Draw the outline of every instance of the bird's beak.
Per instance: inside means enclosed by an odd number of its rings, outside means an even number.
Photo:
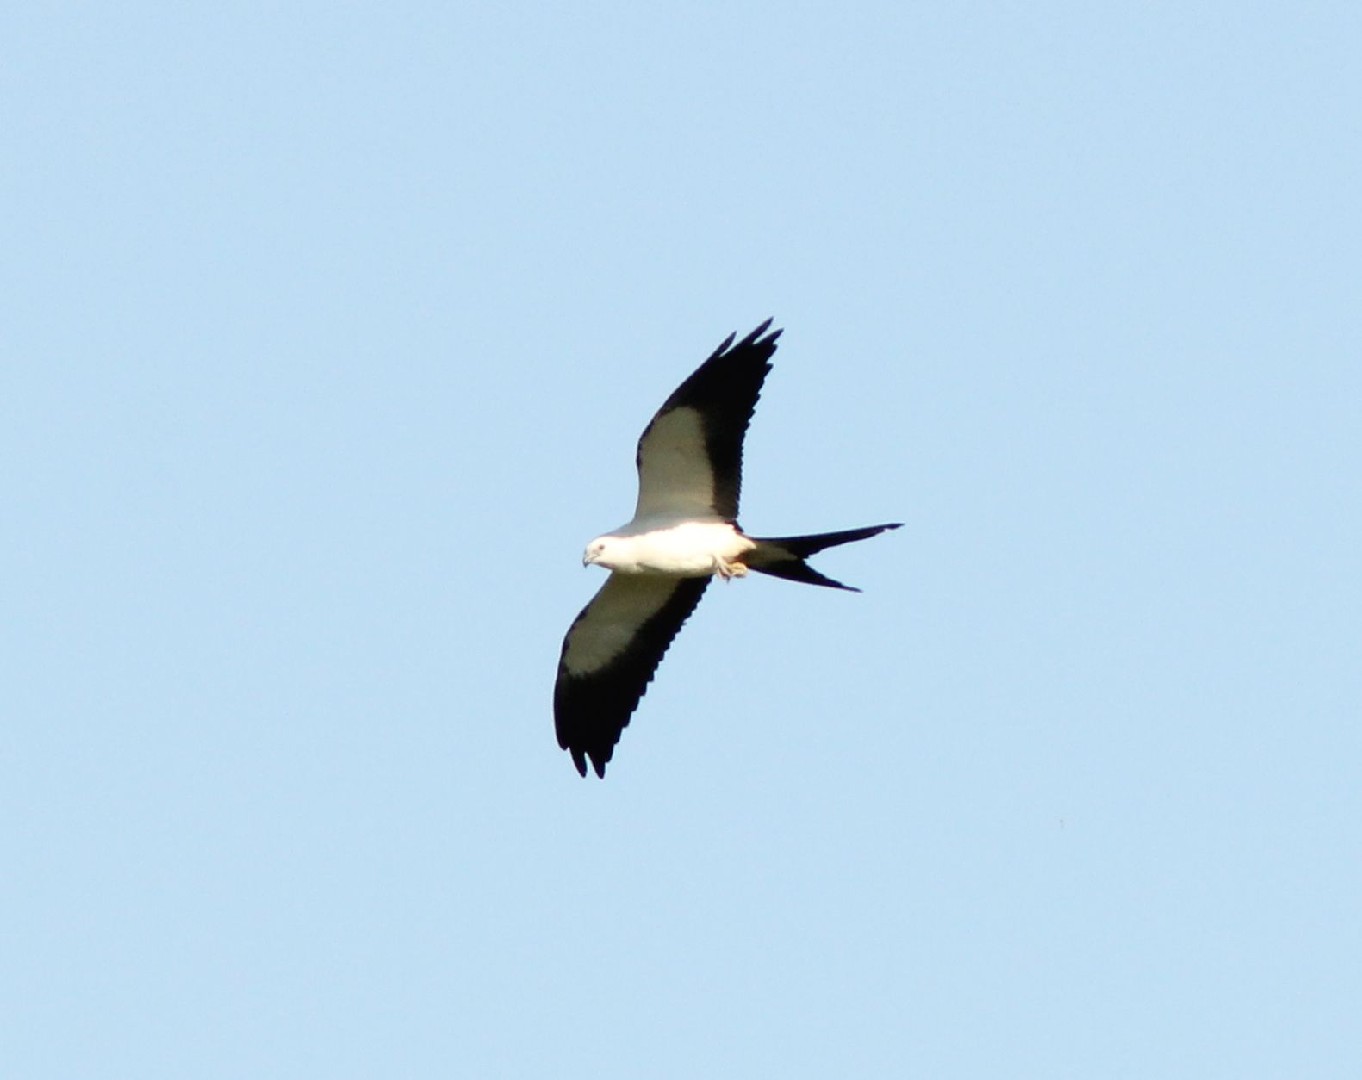
[[[594,561],[589,554],[584,554],[582,560],[582,564],[584,568],[590,565]]]

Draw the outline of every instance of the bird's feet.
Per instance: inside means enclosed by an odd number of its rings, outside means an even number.
[[[734,578],[740,578],[746,576],[749,568],[741,562],[731,561],[715,556],[713,561],[715,574],[727,582]]]

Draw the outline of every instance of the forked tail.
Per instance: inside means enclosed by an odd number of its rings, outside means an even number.
[[[751,570],[793,581],[857,592],[861,591],[827,577],[808,565],[807,558],[825,549],[866,539],[888,530],[900,528],[901,522],[827,533],[792,537],[770,538],[752,538],[758,547],[745,555],[744,561]]]

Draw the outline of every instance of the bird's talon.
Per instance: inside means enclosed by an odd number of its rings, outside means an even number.
[[[714,559],[715,573],[726,582],[736,577],[744,577],[748,572],[748,568],[745,564],[738,562],[730,562],[716,556]]]

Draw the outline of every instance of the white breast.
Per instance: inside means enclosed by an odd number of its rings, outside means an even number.
[[[731,560],[756,546],[732,526],[721,522],[686,522],[634,533],[628,526],[617,537],[611,551],[611,568],[626,573],[663,573],[681,576],[704,576],[714,572],[717,558]]]

